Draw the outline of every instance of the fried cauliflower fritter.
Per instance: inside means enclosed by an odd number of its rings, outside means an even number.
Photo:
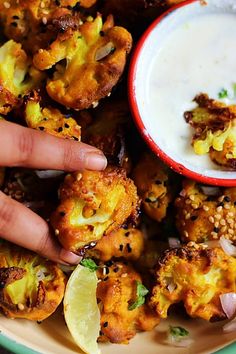
[[[136,301],[137,283],[142,283],[142,277],[135,271],[131,265],[126,265],[121,262],[116,262],[109,266],[106,266],[98,271],[98,277],[101,281],[98,283],[97,292],[98,305],[101,313],[101,324],[100,341],[109,341],[113,343],[127,343],[133,337],[134,337],[137,331],[148,331],[153,329],[159,322],[159,315],[158,317],[146,303],[132,310],[130,309],[130,305]]]
[[[25,119],[28,127],[43,131],[52,135],[73,140],[80,141],[81,135],[81,128],[77,123],[75,119],[70,116],[62,114],[58,109],[51,107],[41,107],[40,104],[41,99],[38,93],[34,91],[33,95],[29,95],[25,100],[26,103],[25,108]]]
[[[168,314],[168,310],[171,305],[182,301],[188,314],[192,317],[198,317],[210,321],[223,320],[227,318],[221,306],[219,295],[236,291],[236,259],[225,254],[221,248],[215,248],[211,249],[204,245],[192,245],[188,244],[187,246],[166,251],[164,255],[159,261],[156,270],[156,276],[157,284],[152,291],[151,304],[161,318],[166,318]]]
[[[64,295],[65,285],[65,277],[63,273],[55,263],[48,261],[29,251],[6,242],[1,241],[0,246],[0,307],[6,316],[12,318],[23,318],[35,321],[41,321],[45,319],[53,313],[61,302]]]
[[[20,42],[25,50],[30,53],[34,53],[41,48],[47,47],[49,42],[56,39],[58,30],[63,30],[63,22],[60,28],[58,28],[58,21],[59,17],[64,19],[67,15],[72,15],[75,11],[78,18],[77,7],[78,0],[10,0],[8,1],[0,0],[0,20],[7,38],[15,40],[16,42]],[[55,25],[54,21],[57,22]]]
[[[41,82],[45,75],[41,73],[32,66],[26,54],[22,48],[21,49],[21,44],[17,43],[12,40],[10,40],[0,47],[0,114],[6,114],[19,104],[20,98],[27,93],[32,89],[39,86]]]
[[[85,129],[84,138],[85,142],[102,150],[107,158],[109,163],[126,169],[127,173],[129,173],[131,169],[131,161],[127,151],[126,136],[129,130],[129,123],[130,113],[127,100],[113,100],[102,102],[94,111],[94,120],[90,126]]]
[[[178,197],[175,201],[175,205],[177,209],[176,218],[176,225],[182,240],[184,241],[205,242],[205,241],[218,239],[222,236],[231,240],[236,240],[235,222],[236,214],[236,195],[234,187],[226,189],[219,190],[219,194],[215,196],[207,196],[203,191],[200,185],[193,181],[189,180],[185,180],[183,184],[183,189]]]
[[[195,132],[192,143],[195,153],[200,154],[205,154],[209,152],[210,158],[216,163],[222,166],[232,169],[236,169],[236,105],[227,106],[226,104],[209,98],[207,94],[200,94],[193,100],[199,105],[191,111],[185,113],[184,115],[187,122],[194,128]]]
[[[140,230],[133,228],[120,228],[119,230],[111,232],[103,237],[98,242],[94,248],[85,253],[87,256],[98,259],[103,262],[108,261],[113,258],[123,258],[128,260],[133,261],[137,260],[141,255],[144,249],[144,238],[142,233]]]
[[[167,167],[165,167],[159,159],[150,153],[143,155],[140,161],[134,169],[133,174],[133,178],[139,194],[141,198],[144,211],[149,217],[159,222],[166,216],[167,209],[169,204],[173,199],[173,195],[169,179],[169,173]]]
[[[89,244],[94,247],[96,242],[106,235],[122,226],[128,219],[135,221],[137,217],[137,210],[139,203],[136,188],[132,181],[126,177],[124,170],[112,167],[108,167],[105,171],[88,171],[72,173],[66,177],[64,182],[60,189],[60,197],[61,203],[51,217],[51,223],[59,240],[63,246],[65,248],[75,252],[84,252],[83,248],[87,248]]]
[[[50,45],[48,49],[40,49],[34,56],[33,62],[36,67],[41,70],[51,69],[56,63],[55,71],[52,79],[49,79],[46,88],[48,93],[51,98],[67,107],[79,110],[91,107],[102,98],[107,96],[119,79],[124,69],[127,54],[130,52],[132,43],[131,35],[123,28],[114,26],[112,16],[108,17],[107,21],[103,25],[101,15],[97,15],[95,19],[89,19],[74,29],[70,27],[62,33],[59,33],[57,39]]]

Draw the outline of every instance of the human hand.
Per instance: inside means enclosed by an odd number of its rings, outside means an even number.
[[[106,166],[106,158],[100,150],[86,144],[69,140],[58,138],[42,132],[27,128],[8,122],[1,120],[0,125],[1,136],[0,141],[0,166],[8,167],[21,166],[40,169],[55,169],[69,171],[88,169],[95,170],[103,170]],[[80,257],[62,248],[57,242],[56,238],[51,235],[49,227],[46,221],[25,206],[7,196],[0,190],[0,237],[40,254],[45,257],[60,263],[69,264],[75,264],[79,262]]]

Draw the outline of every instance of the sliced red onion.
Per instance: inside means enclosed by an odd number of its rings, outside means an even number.
[[[203,193],[208,196],[218,196],[220,194],[220,190],[219,187],[210,186],[206,186],[202,185],[200,187]]]
[[[178,238],[170,237],[168,239],[169,247],[172,248],[179,248],[181,245],[180,240]]]
[[[186,191],[184,189],[182,190],[181,191],[179,194],[181,197],[185,197],[186,195]]]
[[[230,256],[236,256],[236,247],[234,246],[232,241],[222,236],[219,241],[220,245],[226,254]]]
[[[227,333],[236,331],[236,318],[233,319],[233,320],[229,322],[225,325],[223,327],[223,331]]]
[[[99,48],[96,52],[95,56],[95,60],[98,61],[104,58],[109,55],[114,48],[114,44],[112,42],[108,42],[107,44]]]
[[[230,319],[235,315],[236,311],[236,293],[230,292],[232,293],[221,294],[220,297],[221,305],[223,310],[227,317],[228,318]]]
[[[40,178],[43,179],[52,178],[56,178],[60,176],[66,172],[59,170],[35,170],[35,174]]]

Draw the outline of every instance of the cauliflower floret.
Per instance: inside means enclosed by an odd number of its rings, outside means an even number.
[[[75,16],[79,18],[77,0],[10,0],[8,1],[0,0],[0,17],[3,27],[5,35],[9,38],[21,43],[26,52],[35,53],[38,49],[47,47],[51,40],[55,40],[57,36],[57,31],[63,30],[63,27],[58,28],[58,21],[55,26],[54,21],[69,14],[75,13]],[[72,25],[70,21],[70,26]]]
[[[142,287],[142,277],[135,271],[131,265],[126,265],[121,262],[113,262],[111,266],[106,265],[98,270],[98,277],[100,281],[97,288],[97,295],[98,303],[101,313],[101,324],[100,341],[109,341],[113,343],[127,343],[133,337],[134,337],[137,331],[148,331],[153,329],[159,322],[159,318],[145,302],[145,299],[143,295],[143,302],[136,306],[134,305],[137,300],[138,287]]]
[[[211,195],[209,196],[204,193],[204,187],[191,180],[185,180],[183,184],[183,189],[175,201],[175,205],[177,209],[176,218],[176,225],[181,237],[183,241],[205,242],[205,241],[218,239],[222,236],[228,239],[235,241],[236,239],[235,229],[236,207],[236,199],[235,188],[223,189],[218,189],[215,195]]]
[[[105,171],[88,171],[72,173],[66,176],[64,183],[61,187],[59,192],[61,203],[51,217],[51,223],[60,242],[65,248],[78,253],[84,253],[84,248],[93,247],[99,239],[122,226],[127,220],[134,221],[137,217],[137,208],[139,204],[136,188],[131,180],[126,177],[124,170],[112,167],[108,167]]]
[[[227,168],[236,169],[236,105],[228,106],[221,102],[210,99],[207,94],[200,94],[193,100],[199,105],[194,109],[184,114],[186,120],[195,130],[192,142],[193,147],[196,154],[205,154],[210,152],[210,158],[216,163]]]
[[[167,168],[162,164],[160,160],[150,153],[148,153],[142,156],[140,161],[134,169],[133,174],[133,178],[138,190],[140,196],[142,201],[142,205],[146,214],[151,218],[159,222],[166,216],[168,205],[172,201],[173,197],[173,193],[169,176],[169,172]]]
[[[47,132],[48,133],[59,137],[71,139],[78,141],[80,141],[81,135],[81,129],[77,122],[72,117],[67,115],[63,115],[58,109],[51,107],[47,107],[41,108],[40,103],[41,99],[35,90],[33,94],[30,95],[25,98],[26,105],[25,110],[25,117],[28,127]]]
[[[236,259],[226,255],[221,248],[215,248],[211,249],[204,245],[187,245],[187,246],[166,251],[163,257],[159,260],[156,271],[156,278],[157,284],[153,289],[151,300],[151,304],[161,318],[166,318],[169,307],[173,304],[183,302],[187,313],[192,317],[199,317],[209,321],[224,320],[226,316],[222,308],[220,301],[220,295],[226,293],[235,292],[236,286]]]
[[[129,173],[131,169],[131,162],[127,150],[126,137],[129,131],[129,112],[128,102],[121,100],[110,100],[105,101],[97,108],[92,111],[95,120],[84,130],[84,141],[89,144],[103,151],[107,158],[110,164],[113,164],[123,168]]]
[[[42,321],[53,313],[61,302],[64,295],[65,285],[65,276],[55,263],[48,261],[33,253],[17,246],[1,241],[0,248],[0,307],[6,316],[12,318],[24,318],[35,321]]]
[[[18,104],[21,97],[27,93],[32,89],[40,85],[41,82],[44,77],[44,75],[32,66],[31,66],[26,54],[22,48],[21,49],[21,44],[17,43],[12,40],[10,40],[0,47],[0,114],[6,114],[14,107]]]
[[[108,261],[112,258],[124,258],[128,260],[135,261],[140,257],[143,252],[144,248],[144,237],[141,231],[137,229],[133,228],[126,228],[126,227],[110,233],[101,238],[93,249],[86,252],[86,256],[98,259],[102,261]]]
[[[48,80],[46,88],[50,97],[56,101],[68,107],[78,110],[90,107],[102,98],[108,95],[120,77],[124,69],[127,54],[130,51],[132,42],[131,35],[123,28],[113,26],[113,20],[110,16],[103,26],[101,15],[98,15],[94,20],[90,18],[76,29],[69,28],[62,33],[59,33],[57,39],[52,43],[48,49],[41,49],[34,56],[33,62],[36,67],[41,70],[47,70],[57,63],[53,78]]]

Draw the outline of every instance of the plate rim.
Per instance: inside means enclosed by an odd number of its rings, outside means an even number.
[[[2,333],[0,333],[0,348],[1,346],[15,354],[47,354],[42,352],[41,353],[32,349],[27,346],[17,342],[8,336]],[[227,345],[223,348],[215,352],[212,352],[212,354],[234,354],[236,351],[236,341],[228,345]]]

